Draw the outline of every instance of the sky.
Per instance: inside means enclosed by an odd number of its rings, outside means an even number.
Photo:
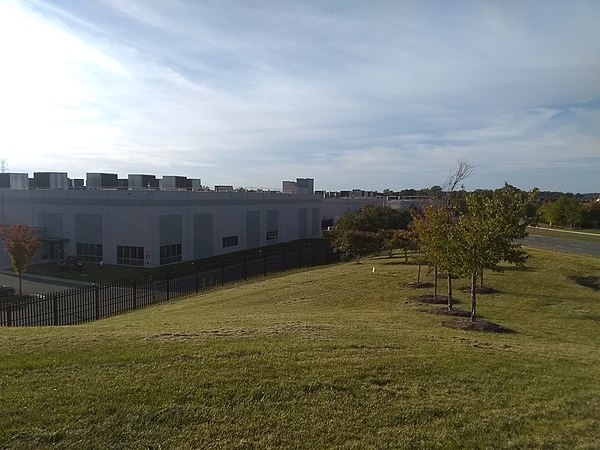
[[[66,171],[73,178],[85,178],[86,172],[139,173],[202,178],[202,184],[281,189],[282,179],[315,178],[315,189],[342,190],[357,188],[368,190],[423,188],[444,183],[461,158],[473,165],[473,174],[465,183],[465,189],[496,188],[507,182],[522,189],[537,188],[567,192],[600,192],[600,1],[476,1],[178,0],[0,0],[0,158],[5,160],[10,172]]]

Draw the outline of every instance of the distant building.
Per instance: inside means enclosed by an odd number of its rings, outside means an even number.
[[[159,181],[157,180],[155,175],[141,174],[128,174],[128,189],[159,189]]]
[[[42,246],[36,261],[55,260],[74,254],[82,261],[134,266],[154,267],[300,239],[321,237],[321,198],[313,195],[287,195],[280,193],[232,193],[181,191],[93,189],[89,190],[37,190],[6,190],[0,197],[1,220],[5,224],[23,223],[39,230]],[[0,265],[8,264],[8,256],[0,248]]]
[[[0,173],[0,189],[16,189],[25,190],[29,189],[29,179],[27,173]]]
[[[38,189],[69,189],[69,181],[66,173],[58,172],[34,172],[33,181],[33,188]]]
[[[36,261],[58,260],[75,254],[81,261],[134,266],[153,267],[300,239],[321,237],[321,197],[310,194],[284,194],[280,192],[235,192],[232,185],[216,185],[215,192],[202,190],[201,179],[191,179],[181,176],[166,176],[159,180],[154,175],[130,174],[127,179],[119,179],[116,173],[87,173],[85,187],[82,179],[69,180],[66,173],[36,172],[31,180],[27,174],[0,174],[0,222],[4,225],[22,223],[35,229],[42,242]],[[4,250],[0,248],[0,265],[6,265],[10,262]],[[312,180],[302,188],[312,191]]]
[[[282,185],[282,189],[283,193],[298,194],[314,194],[314,179],[310,178],[297,178],[296,182],[288,181],[283,181]]]
[[[119,187],[119,182],[117,174],[109,173],[86,173],[86,187],[89,189],[115,189]]]

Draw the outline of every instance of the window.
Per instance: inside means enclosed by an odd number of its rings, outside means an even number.
[[[76,243],[76,253],[78,260],[86,262],[100,262],[103,258],[103,248],[101,244]]]
[[[278,230],[270,230],[272,231],[267,231],[266,238],[268,240],[276,240],[278,237]]]
[[[144,266],[144,247],[130,246],[117,246],[117,264],[136,266]]]
[[[223,237],[222,243],[223,241],[223,245],[224,249],[226,247],[237,246],[238,244],[238,236],[236,235],[237,236],[233,236]]]
[[[160,265],[170,264],[177,262],[182,261],[182,244],[172,244],[170,245],[160,246]]]

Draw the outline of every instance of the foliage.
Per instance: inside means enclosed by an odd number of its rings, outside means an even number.
[[[476,304],[475,277],[482,274],[484,269],[501,270],[498,265],[502,261],[523,265],[527,258],[527,253],[522,249],[520,241],[527,236],[527,227],[535,224],[538,218],[529,216],[529,206],[536,198],[537,190],[525,193],[505,183],[503,188],[497,190],[491,195],[484,192],[474,192],[466,195],[466,211],[460,216],[453,209],[446,207],[431,206],[413,218],[413,228],[417,233],[422,248],[430,262],[437,268],[448,275],[449,301],[448,308],[452,308],[451,289],[451,274],[472,278],[472,320],[476,319]]]
[[[600,228],[600,201],[596,200],[588,202],[584,206],[584,213],[583,222],[584,226],[591,228]]]
[[[344,256],[346,260],[355,257],[360,260],[361,256],[374,253],[378,251],[382,248],[381,234],[369,231],[349,230],[338,235],[334,241],[336,249]]]
[[[408,260],[408,251],[415,249],[413,234],[410,230],[389,230],[381,230],[379,233],[381,240],[383,249],[389,252],[389,257],[393,257],[393,250],[400,248],[403,252],[406,263]]]
[[[40,248],[41,244],[40,240],[35,235],[32,229],[22,224],[15,224],[9,227],[3,226],[0,229],[0,234],[4,242],[5,251],[9,256],[12,268],[19,276],[19,293],[22,294],[21,278],[22,273],[26,271],[36,251]]]
[[[347,212],[340,217],[335,226],[333,233],[341,233],[350,230],[354,230],[376,232],[380,230],[393,229],[406,229],[410,220],[410,214],[405,211],[385,206],[368,204],[363,206],[361,210],[357,212]]]
[[[554,201],[542,204],[539,208],[539,212],[543,218],[549,225],[554,225],[574,227],[580,225],[584,220],[586,210],[584,204],[576,198],[563,195]]]
[[[452,310],[452,301],[451,278],[459,264],[458,258],[460,254],[456,246],[460,244],[460,236],[458,235],[457,222],[458,218],[456,214],[452,209],[445,206],[438,206],[432,205],[427,207],[420,213],[413,216],[413,220],[412,227],[418,237],[420,245],[420,249],[425,253],[426,258],[436,269],[436,275],[434,278],[434,296],[437,296],[437,270],[447,274],[448,278],[448,309]]]
[[[476,276],[482,273],[485,268],[497,271],[503,270],[497,264],[504,261],[522,266],[528,257],[527,252],[521,246],[521,240],[527,236],[527,227],[537,223],[537,217],[531,217],[527,215],[529,205],[536,199],[537,189],[525,193],[505,183],[503,188],[496,190],[491,197],[477,193],[469,194],[466,199],[467,205],[467,211],[458,220],[455,248],[458,252],[457,264],[454,271],[458,274],[471,277],[471,293],[472,303],[471,316],[474,321],[476,317],[476,297],[475,284]]]
[[[331,233],[335,247],[348,258],[352,256],[358,257],[381,250],[386,240],[391,238],[388,230],[398,230],[407,228],[410,218],[410,212],[379,205],[365,205],[359,212],[348,212],[341,216]]]

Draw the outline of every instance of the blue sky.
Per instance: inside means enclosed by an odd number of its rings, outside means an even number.
[[[237,186],[280,188],[282,180],[312,177],[318,190],[421,188],[443,183],[460,158],[474,165],[474,174],[465,184],[467,189],[500,187],[505,181],[522,188],[579,192],[600,192],[600,1],[350,1],[80,0],[0,0],[0,154],[13,172],[66,171],[73,177],[84,177],[86,172],[146,173],[200,177],[205,185],[230,184]]]

